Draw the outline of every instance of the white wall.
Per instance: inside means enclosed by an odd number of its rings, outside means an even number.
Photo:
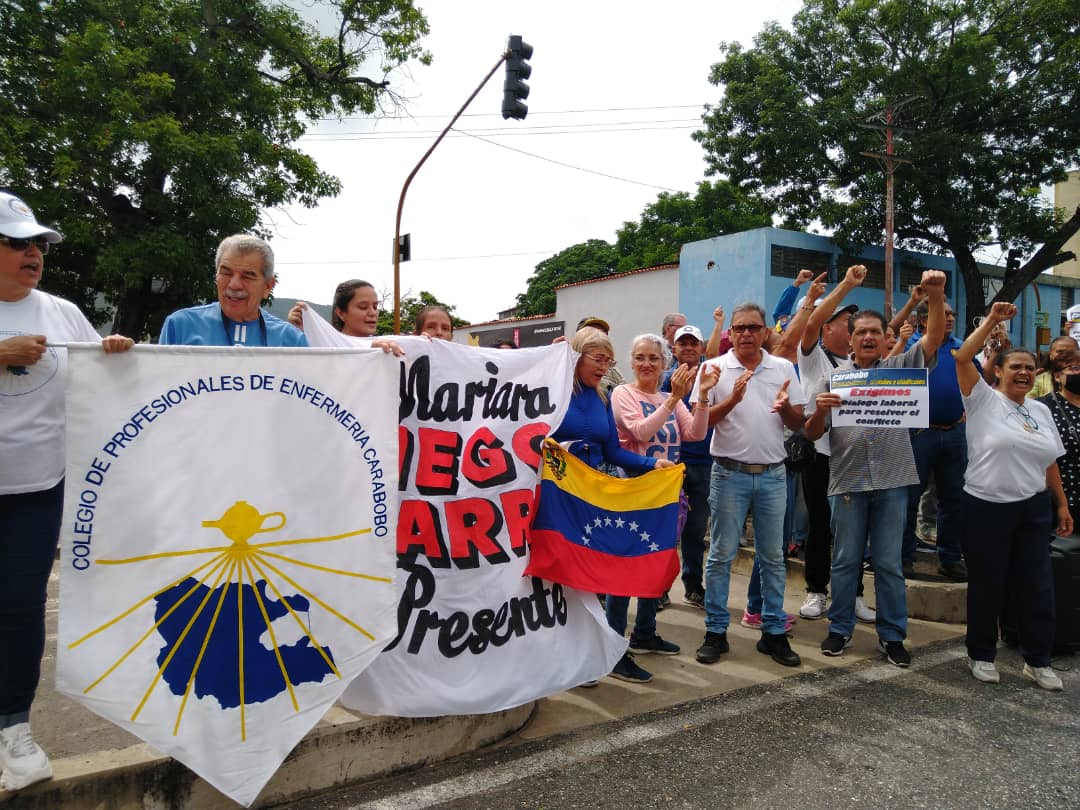
[[[565,321],[569,338],[580,319],[586,316],[601,317],[609,323],[617,362],[624,375],[629,374],[629,357],[633,336],[648,332],[660,334],[663,317],[669,313],[678,311],[678,267],[634,273],[569,286],[557,290],[557,318]]]

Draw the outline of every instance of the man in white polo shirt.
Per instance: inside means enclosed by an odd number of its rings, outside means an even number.
[[[783,427],[795,430],[802,427],[805,398],[792,363],[762,350],[768,332],[763,308],[756,304],[741,304],[734,309],[730,329],[732,350],[706,363],[720,366],[720,381],[699,401],[710,406],[710,424],[714,426],[710,451],[713,458],[709,499],[712,512],[711,543],[705,570],[706,635],[696,655],[698,662],[712,664],[729,649],[726,633],[730,620],[727,604],[732,566],[748,510],[752,510],[756,556],[760,566],[763,592],[762,635],[756,649],[786,666],[799,666],[801,658],[792,651],[785,631],[786,617],[783,602],[786,574],[783,552],[783,526],[787,494]]]

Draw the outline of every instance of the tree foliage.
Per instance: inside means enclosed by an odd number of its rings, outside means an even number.
[[[677,262],[682,245],[690,242],[771,224],[768,208],[762,200],[744,193],[726,180],[700,182],[694,196],[685,192],[661,193],[655,202],[646,206],[638,222],[627,222],[617,231],[615,245],[596,239],[572,246],[538,264],[525,293],[518,296],[517,315],[523,316],[553,313],[556,308],[555,287],[637,269]]]
[[[433,294],[422,290],[418,295],[406,294],[402,296],[400,303],[400,326],[402,334],[412,334],[416,318],[420,311],[426,306],[441,306],[449,312],[452,325],[455,329],[468,324],[469,322],[454,315],[455,306],[445,304],[437,299]],[[376,331],[376,335],[389,335],[394,333],[393,326],[393,300],[391,294],[383,293],[380,306]]]
[[[994,245],[1028,257],[1018,270],[1008,274],[996,300],[1012,301],[1039,273],[1070,256],[1059,251],[1066,240],[1080,228],[1080,211],[1055,211],[1039,199],[1039,188],[1057,181],[1080,159],[1080,13],[1074,0],[808,0],[788,32],[774,24],[764,28],[747,51],[735,43],[722,44],[723,60],[712,68],[711,81],[724,89],[720,102],[705,111],[705,129],[694,134],[705,148],[710,173],[726,176],[745,190],[762,194],[791,227],[805,227],[817,220],[845,243],[880,243],[885,219],[882,166],[861,152],[883,152],[882,131],[864,127],[883,124],[882,111],[892,107],[899,126],[897,156],[912,162],[896,169],[895,216],[897,242],[904,247],[954,255],[965,282],[969,318],[983,312],[984,292],[975,254]]]
[[[392,94],[385,76],[408,60],[430,61],[417,42],[428,32],[427,21],[411,0],[312,0],[337,21],[333,35],[323,35],[285,4],[268,0],[7,0],[0,8],[0,182],[24,197],[44,220],[58,223],[67,238],[51,255],[43,286],[73,301],[100,323],[115,309],[117,331],[138,337],[156,333],[166,313],[213,295],[213,252],[221,238],[233,232],[260,232],[259,210],[298,203],[308,206],[339,192],[339,183],[294,145],[312,118],[373,111]]]
[[[526,291],[517,297],[517,316],[524,316],[548,314],[556,311],[556,286],[603,277],[613,273],[617,257],[616,249],[604,240],[592,239],[563,250],[538,264],[534,273],[529,280]]]
[[[701,181],[694,196],[685,192],[661,193],[656,202],[646,206],[638,222],[627,222],[617,231],[615,247],[619,255],[616,266],[619,272],[677,262],[683,244],[772,224],[768,206],[759,198],[744,193],[728,181],[720,180],[715,182]]]

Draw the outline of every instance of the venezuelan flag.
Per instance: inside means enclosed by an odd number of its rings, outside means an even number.
[[[586,591],[622,596],[659,597],[669,589],[680,569],[676,548],[679,495],[683,478],[683,464],[626,479],[612,477],[596,471],[548,438],[544,445],[544,462],[530,538],[530,561],[525,573]]]

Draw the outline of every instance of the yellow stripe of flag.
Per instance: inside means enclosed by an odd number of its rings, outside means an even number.
[[[593,469],[548,437],[544,445],[543,471],[542,477],[567,493],[603,509],[619,512],[657,508],[666,506],[678,500],[684,473],[684,464],[678,464],[672,467],[653,471],[645,475],[625,479],[612,477]]]

